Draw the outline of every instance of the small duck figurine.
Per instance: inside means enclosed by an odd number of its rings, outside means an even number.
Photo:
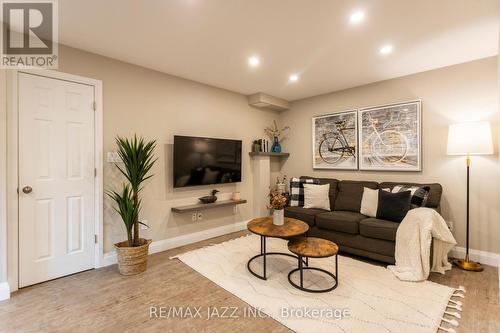
[[[200,201],[205,204],[214,203],[217,199],[216,193],[220,192],[219,191],[215,189],[211,191],[211,195],[202,197],[199,198]]]

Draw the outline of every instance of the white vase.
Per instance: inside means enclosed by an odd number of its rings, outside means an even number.
[[[276,225],[283,225],[284,223],[284,209],[274,209],[273,212],[273,224]]]

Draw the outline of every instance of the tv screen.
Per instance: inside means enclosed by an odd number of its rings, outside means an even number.
[[[242,140],[233,140],[183,136],[174,136],[173,168],[174,180],[173,178],[174,187],[180,187],[240,182],[241,180],[241,164]]]

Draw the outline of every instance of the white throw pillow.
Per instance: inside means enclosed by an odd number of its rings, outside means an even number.
[[[313,184],[303,184],[304,190],[304,208],[316,208],[321,209],[330,210],[330,203],[329,194],[330,184],[321,185]]]
[[[364,188],[361,204],[360,213],[367,216],[372,217],[376,217],[377,213],[378,205],[378,189],[372,189],[365,187]],[[381,190],[390,192],[390,188],[385,188]]]

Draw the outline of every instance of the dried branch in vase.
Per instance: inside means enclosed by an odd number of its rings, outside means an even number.
[[[280,129],[277,124],[276,121],[273,121],[273,125],[264,129],[265,132],[271,139],[275,137],[283,139],[285,139],[285,138],[281,136],[287,131],[291,129],[290,128],[289,126],[286,126]]]

